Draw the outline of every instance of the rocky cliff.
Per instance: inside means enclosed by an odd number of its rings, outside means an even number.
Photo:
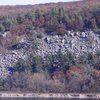
[[[40,31],[40,32],[35,31],[35,36],[38,46],[38,50],[35,51],[35,55],[44,56],[49,53],[49,54],[53,54],[58,53],[56,52],[60,50],[64,53],[68,53],[66,52],[69,51],[75,55],[77,56],[81,55],[85,52],[94,53],[100,51],[100,33],[98,32],[96,33],[92,31],[81,32],[77,32],[69,31],[63,36],[57,35],[48,35],[45,33]],[[5,77],[8,73],[9,75],[9,71],[7,71],[7,67],[13,67],[13,66],[15,63],[19,58],[26,59],[28,54],[31,53],[28,50],[28,45],[31,45],[29,44],[25,47],[27,48],[21,48],[17,50],[11,50],[7,52],[3,53],[0,54],[0,73],[2,77]],[[42,36],[42,38],[38,38],[37,34],[41,34]]]
[[[67,31],[69,32],[63,36],[55,35],[50,36],[46,35],[41,39],[37,39],[37,40],[39,44],[38,49],[39,47],[37,54],[41,56],[44,56],[46,54],[51,53],[55,54],[58,50],[60,50],[64,53],[67,53],[65,52],[69,51],[77,56],[81,55],[85,52],[94,53],[98,51],[100,51],[100,33],[97,34],[92,31],[80,32]]]

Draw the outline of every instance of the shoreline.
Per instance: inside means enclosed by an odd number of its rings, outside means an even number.
[[[87,98],[85,99],[90,98],[100,99],[100,93],[95,94],[97,93],[0,93],[0,98],[7,98],[5,97],[12,98]]]

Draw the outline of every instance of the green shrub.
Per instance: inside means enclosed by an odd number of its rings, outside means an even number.
[[[5,31],[5,27],[2,25],[0,25],[0,32],[4,32]]]
[[[28,62],[23,59],[19,58],[21,59],[18,59],[18,60],[14,67],[14,70],[18,72],[24,72],[30,70],[30,66]]]
[[[28,62],[30,63],[32,73],[33,72],[43,72],[43,65],[44,61],[43,63],[43,58],[39,56],[34,56],[33,54],[29,56]]]

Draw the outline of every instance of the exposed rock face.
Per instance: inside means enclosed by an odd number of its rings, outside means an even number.
[[[45,56],[45,54],[51,53],[53,54],[58,53],[56,52],[60,50],[64,53],[67,53],[67,49],[68,50],[77,56],[81,55],[85,52],[96,53],[94,52],[100,51],[100,33],[98,34],[96,34],[92,31],[83,32],[79,33],[78,32],[68,31],[68,33],[63,36],[54,35],[54,36],[47,35],[43,33],[40,34],[43,34],[43,38],[42,39],[36,38],[36,39],[38,43],[38,50],[36,51],[36,55]],[[13,50],[9,52],[7,52],[0,54],[0,67],[1,65],[0,71],[1,77],[8,75],[9,73],[5,67],[6,66],[8,66],[13,67],[13,66],[18,59],[21,58],[26,59],[28,54],[29,54],[28,49],[27,47],[26,49],[20,48],[22,49],[14,50]],[[35,34],[38,34],[38,32],[35,32]]]
[[[46,36],[46,34],[42,40],[40,39],[38,39],[39,47],[37,54],[43,56],[46,54],[51,53],[55,54],[58,50],[60,50],[64,53],[68,52],[66,51],[68,50],[77,56],[81,55],[85,52],[96,53],[94,52],[100,51],[100,40],[99,35],[94,33],[95,32],[90,31],[78,33],[77,31],[76,33],[72,31],[73,32],[69,31],[68,33],[63,36],[57,36],[59,35],[51,36]]]
[[[25,59],[27,57],[27,52],[25,52],[25,50],[19,50],[19,51],[17,50],[16,51],[7,52],[5,54],[0,54],[0,76],[1,78],[5,78],[5,77],[10,74],[10,71],[8,70],[8,68],[13,67],[16,61],[16,63],[19,58]],[[9,67],[7,68],[7,67]]]
[[[15,50],[17,51],[6,52],[5,54],[1,54],[0,57],[0,65],[3,66],[13,66],[18,59],[21,58],[25,59],[26,55],[27,55],[24,50],[19,50],[21,51]]]

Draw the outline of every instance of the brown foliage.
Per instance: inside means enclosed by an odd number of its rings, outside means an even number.
[[[52,75],[52,79],[56,81],[57,80],[62,80],[64,77],[64,72],[62,71],[57,70],[59,71],[54,71]]]
[[[40,16],[39,19],[36,20],[34,24],[34,25],[39,27],[44,25],[45,21],[45,20],[44,16]]]
[[[18,36],[27,34],[28,31],[27,28],[28,23],[25,22],[21,24],[16,24],[12,25],[12,27],[10,29],[11,34]]]
[[[60,2],[55,4],[56,3],[52,3],[48,4],[50,3],[45,4],[33,5],[27,5],[13,6],[0,6],[0,15],[9,15],[19,13],[25,13],[33,9],[36,10],[34,9],[41,8],[41,10],[47,11],[51,9],[51,8],[58,7],[65,7],[63,8],[67,9],[67,11],[71,9],[74,11],[79,11],[84,8],[86,8],[90,9],[97,5],[100,5],[100,0],[81,0],[83,1],[69,2],[63,2],[65,3]]]

